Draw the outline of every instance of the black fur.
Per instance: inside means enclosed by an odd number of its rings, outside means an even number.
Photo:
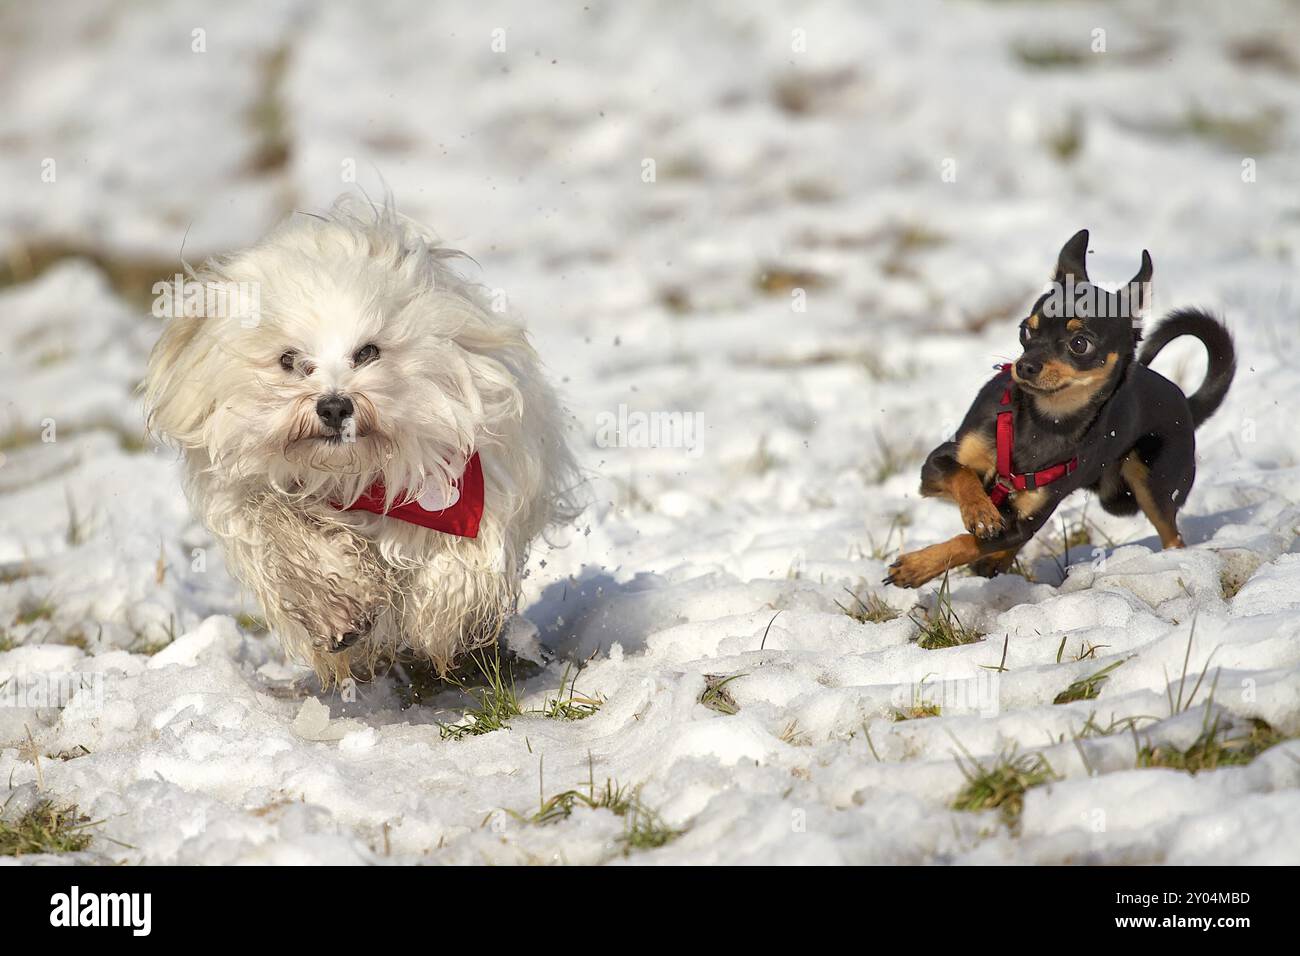
[[[1175,338],[1188,334],[1199,339],[1207,349],[1209,362],[1206,378],[1199,389],[1187,399],[1197,428],[1216,411],[1222,402],[1234,377],[1236,366],[1235,352],[1231,336],[1221,322],[1208,313],[1192,308],[1183,308],[1171,312],[1144,344],[1138,360],[1142,365],[1149,365],[1163,347]]]

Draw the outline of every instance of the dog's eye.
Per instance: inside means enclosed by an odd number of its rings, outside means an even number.
[[[282,369],[286,371],[293,371],[295,367],[295,363],[297,358],[297,353],[292,350],[287,350],[280,355],[279,362]]]
[[[381,353],[378,347],[373,344],[367,344],[358,350],[353,357],[353,363],[354,367],[359,367],[377,359]]]
[[[1068,346],[1074,354],[1082,356],[1086,355],[1094,348],[1094,344],[1089,338],[1079,335],[1070,340]]]
[[[1027,343],[1031,337],[1031,330],[1026,323],[1022,323],[1020,327],[1020,338],[1022,342]]]

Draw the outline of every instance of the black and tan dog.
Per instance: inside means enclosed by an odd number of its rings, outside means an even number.
[[[1052,285],[1021,324],[1022,356],[983,387],[953,439],[933,450],[922,467],[921,494],[955,501],[968,532],[946,542],[902,555],[890,568],[885,583],[915,588],[955,567],[970,564],[977,573],[990,577],[1010,567],[1018,551],[1044,524],[1062,500],[1078,487],[1095,490],[1104,509],[1114,514],[1134,514],[1139,508],[1155,527],[1164,548],[1184,545],[1175,519],[1195,480],[1194,431],[1222,402],[1235,372],[1234,348],[1228,330],[1211,315],[1194,309],[1176,310],[1157,326],[1136,355],[1141,333],[1134,319],[1146,302],[1152,271],[1150,256],[1143,251],[1141,269],[1126,289],[1114,294],[1098,289],[1088,279],[1085,262],[1089,233],[1083,229],[1062,247]],[[1147,367],[1164,345],[1183,334],[1199,338],[1209,353],[1208,373],[1201,387],[1189,398],[1174,384]]]

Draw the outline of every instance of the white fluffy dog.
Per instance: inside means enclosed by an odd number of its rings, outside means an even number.
[[[232,572],[253,592],[290,656],[311,664],[325,684],[372,673],[377,664],[404,655],[424,656],[444,674],[461,652],[493,641],[516,607],[521,571],[531,542],[548,524],[572,519],[576,468],[566,443],[564,415],[523,329],[487,308],[480,292],[447,266],[458,253],[438,247],[433,235],[392,211],[344,198],[324,217],[294,214],[256,246],[206,264],[192,279],[206,290],[206,309],[193,307],[169,321],[151,355],[144,390],[151,429],[183,452],[190,505],[221,544]],[[241,304],[212,311],[213,301]]]

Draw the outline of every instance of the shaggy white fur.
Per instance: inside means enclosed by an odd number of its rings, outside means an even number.
[[[516,606],[520,573],[531,542],[549,524],[573,519],[577,471],[566,442],[565,418],[522,327],[489,309],[480,292],[448,266],[457,253],[440,247],[430,233],[392,210],[344,197],[323,217],[295,213],[254,247],[207,263],[192,278],[209,290],[243,289],[245,295],[194,297],[227,304],[220,315],[185,314],[169,321],[151,355],[144,388],[150,428],[183,453],[190,504],[222,545],[231,570],[254,594],[290,656],[310,663],[325,683],[370,674],[377,664],[408,652],[427,658],[443,673],[463,651],[493,641]],[[336,510],[330,503],[350,504],[380,478],[391,501],[446,495],[475,450],[483,466],[486,504],[477,538],[456,537],[369,512]],[[353,412],[337,430],[318,415],[317,402],[332,395],[350,399]]]

